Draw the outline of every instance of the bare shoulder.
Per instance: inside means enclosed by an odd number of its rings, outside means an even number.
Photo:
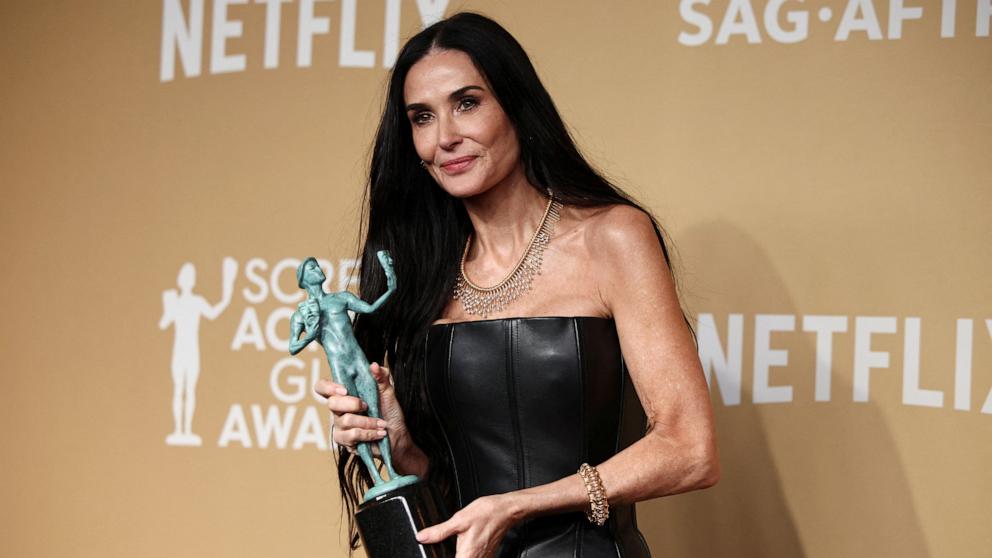
[[[649,215],[637,207],[619,204],[583,209],[582,232],[585,243],[596,259],[608,261],[615,265],[626,262],[631,263],[632,256],[636,259],[643,257],[654,258],[658,256],[663,257],[653,223]]]
[[[581,233],[599,295],[612,315],[619,317],[637,315],[639,306],[646,304],[655,308],[670,302],[673,294],[671,274],[651,218],[646,212],[636,207],[618,204],[603,207],[583,209]]]

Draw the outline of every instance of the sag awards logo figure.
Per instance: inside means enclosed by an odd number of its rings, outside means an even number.
[[[192,292],[196,282],[195,268],[192,263],[184,263],[180,269],[177,281],[180,290],[170,289],[163,292],[163,313],[158,326],[163,330],[171,324],[174,330],[174,340],[171,366],[173,385],[172,407],[174,420],[174,431],[166,437],[166,444],[176,446],[202,446],[201,438],[192,432],[191,426],[195,405],[195,390],[200,371],[199,340],[199,329],[201,316],[212,321],[221,315],[231,302],[238,265],[234,258],[225,258],[222,265],[223,279],[222,301],[212,307],[203,297]]]

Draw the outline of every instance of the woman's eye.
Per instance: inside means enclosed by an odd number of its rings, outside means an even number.
[[[479,104],[474,98],[470,97],[465,97],[460,100],[458,104],[459,110],[470,110]]]
[[[421,125],[425,124],[430,121],[431,114],[424,112],[418,113],[413,116],[412,121],[414,124]]]

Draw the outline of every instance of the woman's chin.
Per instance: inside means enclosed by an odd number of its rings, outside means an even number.
[[[484,193],[491,188],[476,181],[462,181],[452,180],[446,181],[440,185],[450,196],[460,199],[467,199]]]

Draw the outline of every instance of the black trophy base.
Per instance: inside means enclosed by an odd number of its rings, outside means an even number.
[[[355,515],[358,529],[368,558],[450,558],[455,556],[454,538],[450,538],[438,544],[424,545],[416,541],[416,533],[422,529],[445,521],[448,517],[443,501],[434,487],[422,480],[413,484],[392,490],[360,505]]]

